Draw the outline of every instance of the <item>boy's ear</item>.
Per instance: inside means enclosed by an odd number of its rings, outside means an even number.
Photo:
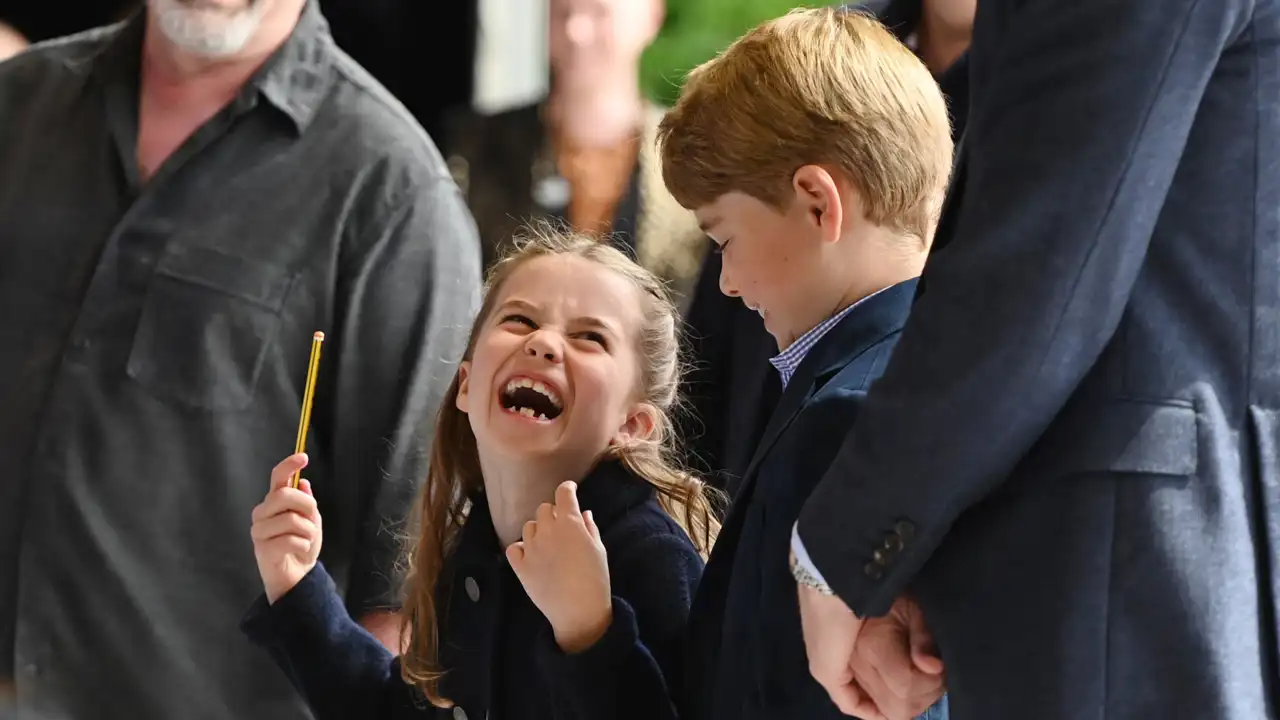
[[[471,365],[470,361],[463,360],[460,364],[457,373],[458,390],[455,402],[457,409],[465,413],[468,413],[469,387],[469,373]]]
[[[612,444],[617,447],[624,447],[651,438],[657,426],[658,409],[647,403],[638,403],[631,408],[625,420],[613,437]]]
[[[807,220],[818,232],[824,242],[836,242],[840,239],[844,217],[844,210],[839,187],[833,175],[823,167],[815,165],[804,165],[793,174],[793,188],[795,192],[795,201],[804,212]]]

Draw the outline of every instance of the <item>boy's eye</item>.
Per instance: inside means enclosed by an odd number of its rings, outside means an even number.
[[[536,329],[537,327],[533,321],[524,315],[516,314],[508,314],[501,319],[501,324],[511,323],[515,323],[523,325],[531,329]]]
[[[598,344],[604,349],[608,350],[608,344],[603,334],[595,331],[586,331],[579,334],[579,337]]]

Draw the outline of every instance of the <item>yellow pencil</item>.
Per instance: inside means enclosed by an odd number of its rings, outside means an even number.
[[[295,447],[295,454],[303,453],[305,449],[314,396],[314,392],[324,334],[323,332],[318,331],[314,333],[306,382],[303,403]],[[290,480],[290,486],[295,489],[299,487],[301,476],[301,471],[297,471]]]

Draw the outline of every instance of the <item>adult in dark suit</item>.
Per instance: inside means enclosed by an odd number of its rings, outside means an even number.
[[[689,304],[686,319],[692,364],[686,390],[689,410],[682,427],[682,436],[686,438],[690,464],[709,475],[718,485],[734,493],[779,398],[780,382],[767,360],[777,353],[776,341],[765,331],[759,315],[720,291],[721,257],[713,253],[707,255]],[[872,13],[924,59],[939,81],[951,111],[955,138],[962,134],[967,116],[968,68],[962,51],[967,47],[975,0],[873,0],[848,6]]]
[[[951,708],[961,718],[1276,718],[1280,710],[1277,616],[1280,586],[1280,106],[1280,4],[1274,0],[1077,0],[1068,3],[984,0],[976,17],[970,119],[951,195],[918,299],[888,369],[869,395],[842,453],[804,507],[797,542],[836,597],[802,582],[807,645],[815,676],[850,707],[862,693],[846,679],[862,618],[877,616],[910,587],[923,608],[947,666]]]

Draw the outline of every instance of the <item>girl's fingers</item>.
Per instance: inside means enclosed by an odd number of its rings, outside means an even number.
[[[313,545],[313,540],[296,535],[282,535],[267,542],[264,547],[269,555],[308,555]]]
[[[523,562],[525,555],[525,548],[523,542],[517,541],[508,546],[505,553],[507,558],[513,569],[518,573],[519,569]]]
[[[274,490],[288,486],[290,479],[294,473],[306,467],[309,459],[305,453],[299,453],[284,459],[273,468],[271,475],[271,483],[270,488]]]
[[[537,522],[532,520],[525,523],[522,529],[522,539],[524,543],[531,542],[536,535],[537,531]]]
[[[281,536],[292,535],[300,536],[309,540],[315,538],[318,534],[318,528],[307,518],[297,513],[288,512],[254,523],[251,529],[251,537],[258,542],[265,542]]]
[[[314,498],[301,490],[284,487],[271,492],[260,505],[255,508],[252,515],[254,522],[262,520],[284,512],[295,512],[305,517],[309,517],[317,513],[318,508]]]

